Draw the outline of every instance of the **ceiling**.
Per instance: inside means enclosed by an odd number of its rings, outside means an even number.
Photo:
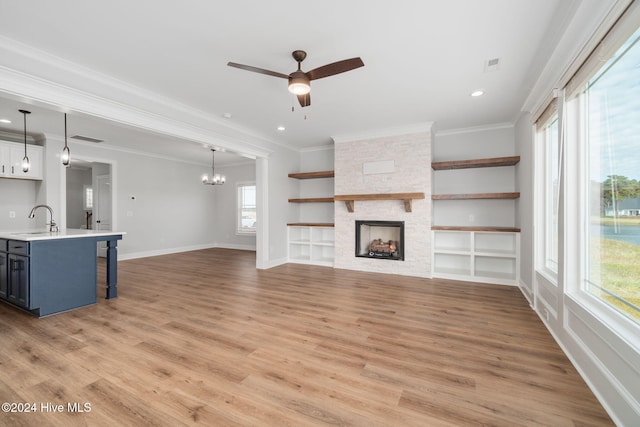
[[[102,78],[113,79],[158,95],[207,118],[219,129],[227,128],[258,136],[263,140],[300,150],[331,144],[333,136],[434,122],[437,130],[456,129],[514,121],[559,36],[550,29],[569,16],[576,1],[546,0],[366,0],[309,2],[245,0],[232,2],[147,0],[23,1],[0,0],[0,37],[93,71]],[[63,135],[63,112],[69,112],[69,135],[78,134],[104,139],[103,144],[206,164],[211,156],[201,143],[192,143],[148,129],[137,129],[100,118],[0,91],[0,118],[11,118],[12,124],[0,124],[0,130],[22,131],[22,117],[16,109],[26,107],[33,112],[28,118],[29,132]],[[360,56],[365,67],[311,82],[312,106],[302,109],[287,89],[287,81],[226,66],[231,61],[289,74],[297,68],[290,52],[299,48],[308,52],[301,68],[306,71],[335,61]],[[215,163],[237,161],[231,141]],[[496,70],[486,70],[487,61],[498,58],[499,64]],[[91,92],[91,88],[75,87],[73,82],[65,82],[69,88]],[[470,93],[480,88],[486,94],[471,98]],[[37,75],[38,69],[26,67],[20,71]]]

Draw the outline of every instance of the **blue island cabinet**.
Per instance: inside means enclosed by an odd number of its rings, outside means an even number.
[[[97,303],[97,241],[106,239],[81,237],[83,238],[71,238],[27,241],[0,239],[0,298],[39,317],[61,312]],[[109,298],[109,289],[107,289],[107,298]]]

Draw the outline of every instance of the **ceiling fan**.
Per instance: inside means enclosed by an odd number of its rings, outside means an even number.
[[[302,108],[310,105],[310,81],[342,73],[364,66],[363,61],[358,57],[339,61],[316,68],[307,72],[301,71],[301,62],[306,58],[307,52],[300,50],[296,50],[292,52],[293,59],[298,62],[298,69],[290,74],[285,74],[256,67],[230,62],[228,62],[228,66],[281,78],[288,79],[288,87],[289,91],[297,96],[297,97]]]

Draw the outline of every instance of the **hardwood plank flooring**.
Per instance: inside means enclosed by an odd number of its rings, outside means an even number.
[[[38,320],[8,305],[0,303],[0,401],[37,404],[32,413],[0,413],[0,426],[174,426],[193,425],[216,426],[570,426],[599,427],[614,424],[516,288],[500,286],[384,275],[288,263],[266,271],[256,270],[254,252],[214,249],[119,262],[119,298],[105,301],[102,283],[96,305]],[[63,405],[63,412],[46,412],[47,405]],[[68,404],[91,411],[69,411]]]

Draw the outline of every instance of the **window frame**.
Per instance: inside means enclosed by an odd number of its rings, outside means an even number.
[[[537,199],[537,225],[541,231],[541,240],[537,252],[536,271],[541,274],[554,286],[558,286],[558,273],[562,257],[560,251],[561,246],[560,241],[561,237],[560,230],[560,191],[561,183],[560,179],[561,149],[560,133],[561,125],[560,115],[556,107],[558,99],[554,99],[537,121],[535,137],[537,165],[536,177]],[[555,237],[557,241],[556,252],[556,267],[554,271],[548,264],[550,247],[549,222],[553,222],[553,212],[549,212],[549,200],[556,199],[556,224]],[[549,185],[550,176],[554,167],[556,168],[557,180],[556,189]],[[556,135],[551,135],[550,129],[555,122],[557,130]],[[556,166],[550,161],[552,154],[555,148]],[[549,137],[556,137],[555,147]]]
[[[94,195],[93,189],[91,185],[83,185],[83,210],[88,211],[93,211],[94,201],[93,199]],[[90,201],[90,206],[89,203],[89,199]]]
[[[589,241],[590,211],[589,207],[590,181],[590,150],[588,130],[588,93],[586,83],[584,89],[571,95],[566,102],[562,118],[566,123],[566,139],[561,159],[564,163],[566,172],[561,178],[562,184],[566,189],[562,203],[566,213],[561,219],[565,237],[565,249],[562,257],[564,276],[563,282],[565,295],[617,333],[626,340],[638,347],[638,337],[640,333],[640,321],[631,318],[610,304],[590,292],[587,287],[589,265]],[[600,67],[592,75],[600,74]]]
[[[241,182],[237,182],[236,185],[236,235],[240,235],[247,236],[255,235],[257,230],[257,187],[255,181],[245,181]],[[255,208],[256,214],[256,226],[251,228],[246,228],[241,227],[242,223],[242,212],[244,207],[242,203],[242,189],[245,187],[254,187],[256,194],[256,204]]]

